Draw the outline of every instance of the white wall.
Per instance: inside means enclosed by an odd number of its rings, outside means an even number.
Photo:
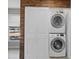
[[[48,29],[48,25],[49,15],[48,17],[49,13],[48,8],[44,8],[46,9],[42,8],[30,9],[30,6],[29,8],[25,8],[25,26],[26,24],[25,29],[25,50],[24,48],[25,52],[25,59],[48,59],[49,55],[48,57],[48,30],[47,27]]]

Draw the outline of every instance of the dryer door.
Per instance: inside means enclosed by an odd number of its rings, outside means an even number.
[[[64,24],[64,17],[60,14],[54,14],[56,15],[52,16],[51,21],[51,25],[56,28],[61,28]]]

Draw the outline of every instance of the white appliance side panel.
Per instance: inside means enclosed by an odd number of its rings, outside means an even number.
[[[50,13],[48,8],[42,8],[44,7],[40,8],[42,7],[36,7],[38,8],[34,7],[33,8],[31,7],[26,7],[25,10],[25,59],[49,59],[48,50],[48,22],[50,19],[49,15],[48,17],[49,13]]]
[[[71,59],[71,9],[69,7],[68,11],[68,15],[67,19],[68,17],[67,24],[67,48],[68,46],[67,51],[68,53],[67,54],[68,58]]]

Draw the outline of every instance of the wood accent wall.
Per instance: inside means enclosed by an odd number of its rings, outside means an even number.
[[[71,6],[71,1],[69,0],[21,0],[20,7],[21,8],[20,11],[20,26],[21,32],[20,30],[21,35],[20,44],[20,59],[24,59],[24,24],[25,18],[24,20],[25,16],[24,18],[25,14],[25,6],[29,6],[38,7],[51,7],[55,8],[53,7],[58,8],[70,8]]]

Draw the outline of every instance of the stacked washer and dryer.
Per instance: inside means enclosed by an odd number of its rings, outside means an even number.
[[[70,25],[67,23],[70,21],[69,14],[71,12],[68,12],[68,9],[51,9],[51,17],[50,21],[49,34],[49,56],[50,58],[61,57],[67,57],[68,53],[69,55],[68,48],[69,48],[68,45],[69,43],[67,42],[71,39],[66,38],[68,37],[68,31],[71,29],[68,29]]]

